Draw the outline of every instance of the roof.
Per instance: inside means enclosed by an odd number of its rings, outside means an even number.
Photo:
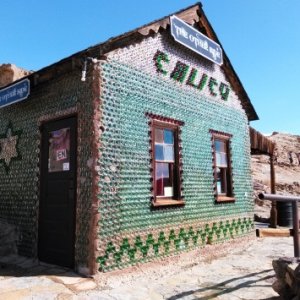
[[[254,154],[260,154],[273,155],[274,153],[275,147],[277,145],[265,136],[259,132],[254,129],[255,128],[250,127],[250,135],[251,153]]]
[[[170,26],[170,16],[167,16],[131,31],[110,39],[103,43],[98,44],[76,53],[60,61],[31,74],[26,78],[29,78],[33,86],[51,79],[72,69],[82,67],[82,60],[86,57],[94,57],[100,59],[106,56],[104,55],[113,50],[124,47],[128,45],[138,43],[148,36],[163,30],[167,30]],[[201,3],[196,3],[196,4],[177,12],[171,15],[175,15],[190,25],[196,25],[200,31],[220,45],[223,51],[223,65],[221,66],[227,79],[238,96],[247,115],[249,121],[258,120],[257,114],[240,80],[235,71],[220,42],[211,25],[205,15]]]

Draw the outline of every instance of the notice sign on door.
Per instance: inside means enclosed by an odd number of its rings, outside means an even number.
[[[175,16],[170,17],[171,30],[171,34],[177,42],[210,60],[215,63],[219,65],[223,65],[223,60],[222,49],[219,44],[218,44],[194,28],[186,23],[182,20]]]
[[[64,128],[50,132],[49,143],[49,161],[48,172],[54,172],[69,171],[70,169],[70,128]]]

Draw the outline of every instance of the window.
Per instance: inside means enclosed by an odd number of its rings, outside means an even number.
[[[234,201],[233,193],[232,178],[231,162],[230,157],[230,141],[231,135],[211,130],[213,144],[212,145],[214,162],[213,166],[214,174],[214,186],[216,198],[216,201],[219,202]]]
[[[152,202],[153,206],[174,205],[184,204],[181,195],[181,178],[179,142],[180,124],[184,124],[182,122],[160,117],[160,120],[155,119],[153,115],[151,115],[152,119],[150,123],[151,125],[151,140],[152,162],[153,195],[153,200]]]

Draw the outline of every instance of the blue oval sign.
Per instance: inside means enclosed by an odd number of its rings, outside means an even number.
[[[3,89],[0,89],[0,108],[19,102],[26,99],[29,96],[30,92],[30,83],[29,79],[25,79],[23,80],[18,82]]]

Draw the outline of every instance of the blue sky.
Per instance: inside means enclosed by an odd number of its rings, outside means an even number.
[[[299,95],[300,85],[298,81],[300,77],[299,59],[300,51],[300,20],[299,16],[300,6],[300,0],[202,0],[203,8],[249,96],[261,120],[250,123],[253,127],[264,133],[270,133],[274,131],[287,132],[300,135],[300,114]],[[196,1],[183,0],[179,1],[161,0],[143,1],[131,0],[123,1],[89,0],[85,1],[73,0],[53,0],[49,1],[25,0],[2,0],[0,8],[0,63],[13,63],[20,67],[31,70],[37,70],[55,62],[74,53],[157,19],[175,12],[196,3]]]

